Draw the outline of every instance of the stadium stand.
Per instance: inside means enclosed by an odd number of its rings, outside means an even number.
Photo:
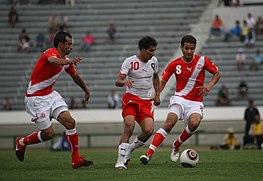
[[[35,0],[31,5],[20,4],[17,8],[20,20],[15,28],[10,28],[7,22],[7,17],[9,5],[5,4],[0,4],[0,24],[1,40],[0,51],[1,55],[0,68],[0,82],[1,86],[0,95],[1,95],[0,102],[8,95],[11,99],[14,110],[24,110],[23,99],[31,71],[40,53],[35,52],[27,53],[16,53],[16,47],[18,35],[21,29],[26,28],[32,42],[36,36],[40,31],[48,31],[48,19],[50,15],[63,13],[68,18],[69,32],[75,37],[75,49],[70,56],[79,56],[84,57],[84,61],[81,65],[77,67],[78,71],[88,83],[92,96],[88,108],[107,108],[106,100],[109,90],[114,89],[122,96],[123,90],[114,87],[114,83],[118,73],[119,69],[124,58],[137,52],[136,48],[137,40],[146,35],[150,35],[156,38],[159,43],[157,54],[160,62],[160,70],[166,65],[166,61],[173,55],[181,37],[189,32],[191,28],[190,25],[196,22],[205,8],[209,4],[210,0],[192,0],[188,1],[180,0],[176,1],[170,0],[165,0],[161,2],[157,0],[135,1],[124,2],[120,0],[78,0],[74,7],[57,4],[46,5],[46,4],[37,5]],[[75,84],[66,75],[61,77],[55,87],[65,98],[69,102],[70,97],[74,97],[79,102],[83,95],[79,88],[71,85]],[[81,39],[87,30],[96,36],[96,43],[88,53],[76,51],[80,48]],[[114,44],[105,44],[106,32],[106,28],[110,22],[114,23],[117,28],[118,43]]]

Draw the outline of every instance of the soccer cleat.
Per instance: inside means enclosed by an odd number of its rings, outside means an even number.
[[[23,138],[19,137],[16,139],[16,156],[18,159],[19,160],[22,162],[24,159],[24,157],[26,146],[23,146],[18,142]]]
[[[179,158],[179,148],[173,147],[171,155],[171,161],[176,162]]]
[[[151,158],[149,155],[145,154],[146,155],[141,155],[140,158],[141,163],[145,165],[147,165]]]
[[[87,160],[84,159],[84,157],[80,157],[80,158],[74,161],[72,161],[72,168],[75,169],[82,167],[91,167],[89,166],[93,165],[93,161]]]
[[[125,166],[126,165],[121,162],[117,162],[115,165],[115,168],[122,170],[123,169],[127,169],[127,167]]]

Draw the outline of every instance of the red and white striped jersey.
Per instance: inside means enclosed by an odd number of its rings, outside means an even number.
[[[77,72],[76,71],[73,65],[66,65],[54,66],[49,63],[48,58],[52,57],[61,58],[60,54],[59,53],[56,48],[49,48],[41,55],[33,70],[30,80],[28,88],[26,94],[26,96],[42,96],[50,94],[55,83],[61,74],[61,73],[65,71],[70,74],[74,74]],[[67,57],[64,58],[68,59]]]
[[[174,74],[176,79],[176,85],[175,96],[179,96],[184,98],[188,100],[202,102],[203,98],[203,97],[199,95],[199,91],[198,87],[204,85],[205,72],[206,70],[212,74],[214,75],[218,70],[217,66],[215,66],[213,62],[206,57],[204,56],[194,55],[194,59],[190,62],[185,62],[181,57],[171,62],[166,68],[162,74],[162,80],[166,82],[168,81],[172,74]]]
[[[131,80],[135,81],[134,82],[131,88],[126,87],[126,92],[128,92],[141,98],[142,99],[146,100],[151,98],[153,91],[153,75],[154,73],[158,73],[158,63],[157,58],[153,56],[151,59],[146,62],[146,63],[139,60],[136,55],[133,55],[133,56],[126,58],[123,63],[121,68],[120,73],[121,74],[127,75],[126,79]]]

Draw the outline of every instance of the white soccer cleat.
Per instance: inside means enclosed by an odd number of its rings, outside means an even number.
[[[122,170],[123,169],[127,169],[127,168],[124,164],[123,162],[118,162],[115,164],[115,168]]]
[[[178,161],[179,157],[179,148],[175,148],[175,146],[172,150],[171,157],[170,155],[171,161],[175,162]]]
[[[125,157],[124,164],[125,166],[129,165],[132,154],[131,150],[130,152],[129,150],[127,154]]]
[[[146,153],[145,155],[141,155],[140,158],[141,163],[145,165],[147,165],[150,160],[150,158]]]

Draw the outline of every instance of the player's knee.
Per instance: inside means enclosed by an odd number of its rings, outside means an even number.
[[[67,120],[65,125],[66,129],[74,129],[75,127],[75,121],[72,117],[71,119]]]

